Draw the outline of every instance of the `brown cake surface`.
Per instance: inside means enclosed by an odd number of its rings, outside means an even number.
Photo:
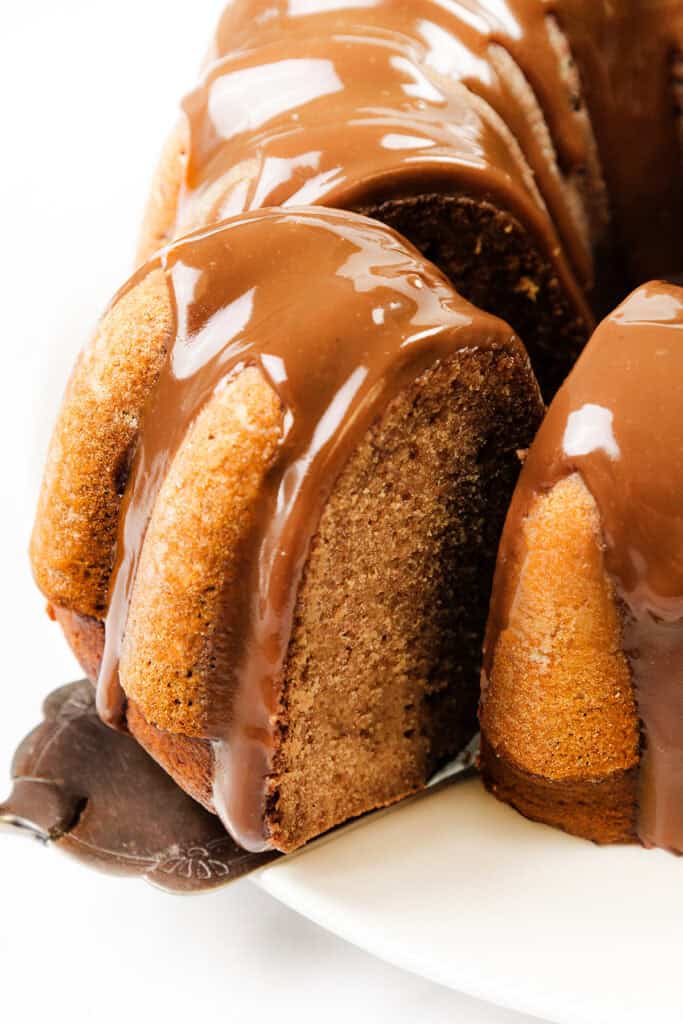
[[[647,844],[683,851],[683,698],[681,694],[683,583],[681,572],[681,464],[680,387],[683,364],[683,288],[655,281],[637,290],[600,326],[554,402],[529,453],[508,516],[499,554],[486,646],[481,710],[483,775],[491,790],[529,816],[601,842],[640,840]]]

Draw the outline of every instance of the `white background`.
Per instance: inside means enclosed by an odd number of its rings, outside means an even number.
[[[42,457],[68,368],[104,304],[127,275],[148,181],[180,95],[191,86],[222,0],[87,0],[4,3],[0,46],[0,202],[0,321],[2,328],[0,427],[2,454],[0,478],[0,622],[4,695],[0,720],[0,771],[3,782],[15,743],[37,722],[44,693],[79,674],[31,581],[26,552]],[[97,1021],[154,1020],[168,1024],[216,1019],[289,1022],[372,1020],[522,1024],[531,1019],[490,1007],[391,968],[322,931],[246,881],[201,899],[166,896],[143,883],[99,876],[38,845],[0,836],[0,979],[3,1020]]]

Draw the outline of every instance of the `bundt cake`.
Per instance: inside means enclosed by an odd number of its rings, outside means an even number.
[[[32,546],[35,575],[98,689],[98,708],[104,720],[127,728],[190,794],[216,813],[245,848],[290,850],[333,825],[417,790],[475,734],[480,650],[498,538],[518,469],[517,450],[529,443],[542,417],[542,403],[525,351],[507,325],[462,301],[439,272],[390,229],[358,215],[319,208],[257,211],[180,239],[143,267],[115,298],[73,373],[50,450]]]
[[[683,587],[683,421],[681,414],[683,370],[683,288],[655,281],[638,289],[601,324],[555,399],[527,457],[506,522],[499,555],[486,642],[481,705],[481,772],[492,791],[528,816],[603,843],[635,840],[683,853]]]
[[[543,384],[551,392],[562,380],[591,330],[591,311],[582,290],[591,283],[591,238],[603,235],[604,188],[587,120],[580,117],[581,179],[589,196],[584,203],[559,172],[544,117],[511,57],[487,64],[494,79],[484,96],[466,87],[454,71],[463,33],[487,62],[487,39],[470,39],[464,5],[457,16],[431,0],[426,4],[305,4],[240,3],[229,5],[201,85],[185,99],[183,117],[164,155],[144,227],[140,253],[143,259],[169,238],[189,229],[266,205],[320,204],[356,210],[393,226],[442,269],[466,299],[505,318],[525,340]],[[436,55],[419,34],[425,16],[446,41],[446,73],[427,62]],[[538,184],[545,183],[565,235],[561,240]],[[519,146],[518,137],[526,140],[536,162],[532,167]],[[570,109],[569,85],[562,85],[562,107]]]
[[[444,271],[464,298],[507,320],[525,341],[545,393],[552,396],[571,366],[592,328],[592,308],[602,315],[639,280],[679,269],[683,190],[679,115],[683,14],[681,0],[634,0],[626,5],[597,0],[339,0],[234,0],[226,9],[213,42],[201,85],[185,99],[182,118],[163,157],[142,235],[140,252],[143,259],[176,233],[260,206],[311,203],[352,208],[392,225]]]
[[[227,6],[211,46],[206,84],[185,103],[190,161],[184,183],[192,189],[217,180],[219,167],[206,159],[206,148],[193,158],[195,146],[227,122],[238,133],[250,117],[265,136],[264,162],[246,175],[263,188],[280,187],[288,171],[294,192],[319,171],[306,165],[280,169],[277,182],[267,160],[277,143],[269,137],[277,111],[263,104],[273,93],[268,67],[278,52],[258,49],[268,43],[281,42],[280,58],[296,60],[300,40],[347,38],[352,51],[358,37],[379,34],[410,47],[410,58],[422,73],[400,60],[397,64],[416,77],[397,83],[404,94],[393,113],[417,122],[397,129],[399,137],[377,142],[413,158],[429,153],[429,129],[422,123],[425,106],[409,107],[410,97],[424,100],[432,116],[444,120],[455,152],[448,153],[446,194],[488,196],[501,169],[499,152],[490,151],[478,125],[479,118],[524,159],[523,180],[531,174],[582,288],[590,285],[596,270],[603,285],[612,270],[594,256],[620,258],[638,280],[680,269],[682,212],[680,121],[683,42],[683,5],[678,0],[333,0],[233,0]],[[336,94],[314,113],[331,127],[337,114],[353,122],[354,102]],[[333,147],[329,159],[339,162],[334,187],[344,169],[343,141],[332,127],[324,138]],[[384,91],[361,116],[381,118],[389,113]],[[241,66],[224,59],[237,49],[248,52],[239,60],[255,72],[230,77]],[[520,186],[515,173],[499,198],[519,210],[512,194]],[[468,176],[464,166],[478,141],[478,175]],[[447,103],[452,100],[470,108],[469,116],[452,118]],[[357,52],[357,75],[372,77],[361,48]],[[235,204],[260,202],[259,185],[243,198],[230,198]],[[323,196],[327,182],[313,183]],[[205,120],[219,115],[212,130]],[[278,112],[296,111],[285,102]],[[473,253],[465,251],[464,262],[470,263]],[[239,89],[249,79],[249,92]]]
[[[682,264],[681,96],[683,75],[683,0],[410,0],[233,0],[219,23],[199,87],[187,97],[152,187],[139,245],[140,269],[114,300],[76,367],[53,438],[32,543],[35,577],[97,690],[100,714],[112,725],[127,728],[188,792],[217,813],[244,847],[290,850],[341,821],[414,791],[470,738],[475,727],[481,645],[497,539],[518,469],[517,450],[528,447],[541,417],[540,394],[518,336],[522,336],[546,396],[553,396],[591,333],[594,317],[646,276],[663,275]],[[624,682],[624,744],[638,752],[633,696]],[[554,502],[578,482],[572,474],[551,492]],[[618,627],[615,609],[605,600],[604,630]],[[484,765],[499,735],[486,723]],[[483,700],[485,724],[496,701]]]

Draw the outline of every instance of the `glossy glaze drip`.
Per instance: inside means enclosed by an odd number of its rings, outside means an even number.
[[[589,159],[586,136],[577,113],[581,98],[569,98],[567,83],[550,40],[543,3],[513,0],[506,3],[476,2],[465,4],[447,0],[417,0],[408,4],[389,0],[370,0],[353,4],[308,0],[302,4],[288,0],[238,0],[227,7],[209,53],[209,61],[219,60],[237,49],[257,47],[277,39],[325,38],[370,27],[402,40],[410,48],[411,58],[424,67],[441,89],[449,82],[460,82],[491,106],[519,143],[581,282],[589,285],[593,273],[590,245],[569,207],[563,176],[584,168]],[[527,106],[513,75],[500,66],[492,47],[502,47],[513,59],[538,105],[538,115]],[[551,145],[539,131],[538,119],[546,120],[552,137]],[[559,169],[554,167],[550,150],[555,144]]]
[[[397,393],[437,361],[462,348],[512,344],[509,328],[459,299],[442,276],[386,227],[342,211],[308,210],[259,212],[187,237],[166,249],[127,286],[156,265],[165,269],[175,309],[175,335],[157,389],[147,408],[122,514],[106,629],[105,657],[98,687],[98,711],[108,722],[121,711],[118,660],[144,534],[161,482],[197,414],[231,375],[248,365],[257,365],[282,401],[282,434],[276,459],[267,478],[246,560],[251,576],[244,588],[252,597],[238,651],[223,659],[224,646],[216,640],[215,685],[229,692],[230,720],[209,715],[206,738],[215,742],[215,808],[234,837],[247,849],[258,850],[269,845],[264,829],[264,786],[272,751],[274,722],[298,583],[320,512],[339,472],[374,419]]]
[[[485,675],[490,674],[499,634],[507,627],[512,588],[502,586],[507,564],[516,564],[521,525],[536,497],[570,474],[578,471],[595,500],[601,517],[606,567],[624,604],[623,648],[630,666],[644,732],[644,748],[641,760],[638,832],[644,843],[683,852],[683,415],[683,289],[656,281],[635,291],[599,328],[555,399],[527,458],[502,537],[485,657]]]
[[[590,247],[570,215],[560,179],[550,171],[550,162],[521,100],[487,60],[487,48],[507,26],[510,36],[518,32],[511,14],[492,22],[460,5],[421,1],[414,4],[341,5],[305,4],[306,16],[288,15],[286,5],[236,4],[229,8],[218,38],[242,49],[210,64],[202,84],[184,103],[190,137],[186,179],[178,216],[179,229],[268,205],[311,203],[355,208],[430,192],[492,198],[526,225],[580,308],[583,303],[574,272],[588,285],[592,274]],[[585,160],[584,144],[576,129],[563,130],[564,159],[576,166]],[[534,8],[528,33],[546,33],[542,15]],[[486,100],[486,108],[460,83],[464,82]],[[567,89],[563,90],[563,110],[567,109]]]
[[[543,176],[547,158],[539,153],[528,122],[516,98],[489,60],[491,44],[499,44],[510,53],[533,89],[551,129],[553,140],[559,151],[560,165],[566,169],[586,163],[585,139],[575,116],[580,97],[568,97],[567,84],[550,40],[546,18],[563,14],[563,0],[420,0],[346,0],[234,0],[226,8],[209,51],[209,64],[239,49],[254,47],[286,35],[328,35],[367,25],[393,32],[412,42],[414,55],[437,73],[462,82],[493,105],[532,156],[534,172]]]
[[[602,0],[369,0],[235,0],[227,7],[209,54],[213,61],[239,48],[255,47],[249,59],[255,67],[261,59],[257,48],[274,39],[282,40],[283,54],[293,40],[375,27],[411,43],[413,58],[438,76],[464,83],[492,106],[519,141],[581,282],[585,285],[590,277],[590,253],[568,209],[561,182],[551,171],[547,149],[539,141],[531,114],[491,57],[491,44],[497,44],[511,55],[532,89],[549,129],[563,175],[583,171],[589,156],[579,113],[585,100],[597,138],[617,224],[618,239],[626,248],[625,259],[637,279],[678,270],[683,206],[680,139],[676,124],[673,57],[683,51],[683,11],[677,0],[634,0],[628,4]],[[567,38],[570,54],[558,54],[547,19],[554,18]],[[578,95],[567,64],[573,54],[577,61],[581,84]]]

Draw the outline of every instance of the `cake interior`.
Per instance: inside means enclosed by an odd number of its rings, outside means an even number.
[[[459,293],[474,305],[504,319],[524,341],[545,397],[549,399],[557,390],[585,344],[591,326],[573,308],[553,266],[546,260],[532,236],[512,214],[483,199],[465,194],[425,194],[409,198],[393,199],[359,211],[394,228],[442,270]]]
[[[481,650],[497,542],[519,467],[517,449],[538,423],[540,404],[520,355],[502,350],[470,350],[434,368],[394,401],[382,420],[374,425],[340,478],[322,516],[299,593],[278,718],[277,743],[267,794],[267,822],[275,847],[288,850],[343,821],[399,799],[419,789],[441,765],[457,754],[475,733]]]

